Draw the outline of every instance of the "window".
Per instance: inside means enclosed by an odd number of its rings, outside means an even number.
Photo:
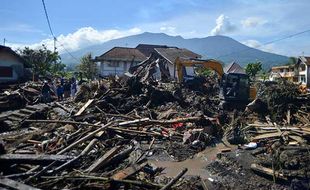
[[[280,69],[281,74],[284,70],[285,69]]]
[[[300,67],[300,71],[305,71],[306,69],[306,68],[305,64],[301,64]]]
[[[0,66],[0,77],[13,77],[13,69],[10,67]]]
[[[117,61],[112,61],[108,63],[108,66],[111,67],[119,67],[119,62]]]
[[[300,82],[305,83],[306,81],[305,75],[300,75]]]

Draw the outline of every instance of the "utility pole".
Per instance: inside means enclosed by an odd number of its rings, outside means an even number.
[[[3,42],[3,46],[5,46],[6,40],[4,37]]]
[[[54,37],[54,54],[56,51],[56,37]]]

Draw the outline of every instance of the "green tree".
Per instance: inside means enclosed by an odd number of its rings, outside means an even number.
[[[253,62],[255,63],[251,63],[247,64],[247,65],[245,69],[246,73],[252,78],[254,79],[257,74],[258,73],[262,70],[262,66],[261,62]]]
[[[61,60],[59,55],[57,51],[53,52],[53,51],[47,49],[45,45],[42,45],[42,47],[38,49],[32,49],[28,47],[26,47],[23,49],[19,49],[18,52],[22,58],[32,66],[32,70],[33,72],[36,76],[40,75],[45,76],[48,74],[54,74],[52,75],[58,74],[62,72],[64,72],[65,65],[61,63]]]
[[[287,65],[293,65],[297,64],[298,58],[294,57],[289,57],[289,59]]]
[[[91,53],[89,53],[85,55],[80,59],[80,63],[81,64],[77,65],[77,71],[82,74],[82,75],[88,79],[93,79],[97,76],[98,72],[97,64],[93,61],[92,62],[92,57]]]

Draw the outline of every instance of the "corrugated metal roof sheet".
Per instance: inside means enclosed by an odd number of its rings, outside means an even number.
[[[162,56],[166,59],[172,64],[174,63],[177,57],[188,59],[191,58],[201,58],[201,55],[195,53],[189,50],[182,48],[183,49],[175,48],[155,48],[156,52]]]
[[[246,74],[245,69],[240,66],[240,65],[235,62],[233,62],[231,63],[225,67],[224,68],[224,72],[227,73],[237,73]]]
[[[168,46],[166,45],[161,45],[145,44],[140,44],[135,48],[137,49],[146,56],[149,57],[151,54],[156,52],[155,49],[156,48],[168,48]]]
[[[94,59],[97,61],[98,60],[115,60],[132,61],[133,59],[136,61],[142,61],[146,59],[146,56],[137,49],[133,48],[121,47],[115,47]]]

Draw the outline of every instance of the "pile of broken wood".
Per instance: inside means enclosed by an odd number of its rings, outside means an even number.
[[[244,113],[231,124],[227,129],[225,135],[229,141],[238,144],[248,144],[245,149],[255,149],[252,153],[257,159],[252,163],[251,168],[257,173],[269,176],[275,180],[278,179],[289,182],[296,178],[299,179],[309,179],[310,171],[308,164],[310,161],[310,148],[309,144],[310,136],[310,102],[309,95],[303,95],[298,92],[298,87],[290,83],[285,82],[274,84],[270,86],[264,87],[264,95],[261,96],[262,100],[269,106],[265,112],[249,113]]]
[[[0,111],[4,111],[9,110],[21,108],[26,105],[32,105],[38,103],[40,100],[41,88],[43,84],[42,82],[25,82],[27,83],[18,84],[14,84],[4,87],[3,85],[0,90]]]
[[[28,118],[19,121],[19,126],[5,130],[0,135],[2,140],[0,160],[1,164],[1,171],[0,186],[22,189],[48,188],[59,189],[85,188],[112,189],[159,189],[182,188],[183,184],[188,188],[190,182],[178,181],[187,171],[187,167],[181,170],[178,176],[163,181],[159,176],[163,168],[158,168],[147,161],[151,156],[155,157],[163,153],[170,158],[176,161],[184,160],[203,150],[206,146],[212,143],[213,139],[220,137],[222,133],[217,116],[217,100],[211,100],[212,97],[187,89],[171,83],[143,83],[133,77],[128,79],[110,79],[84,84],[74,102],[56,102],[49,104],[43,115],[40,119],[36,117]]]

